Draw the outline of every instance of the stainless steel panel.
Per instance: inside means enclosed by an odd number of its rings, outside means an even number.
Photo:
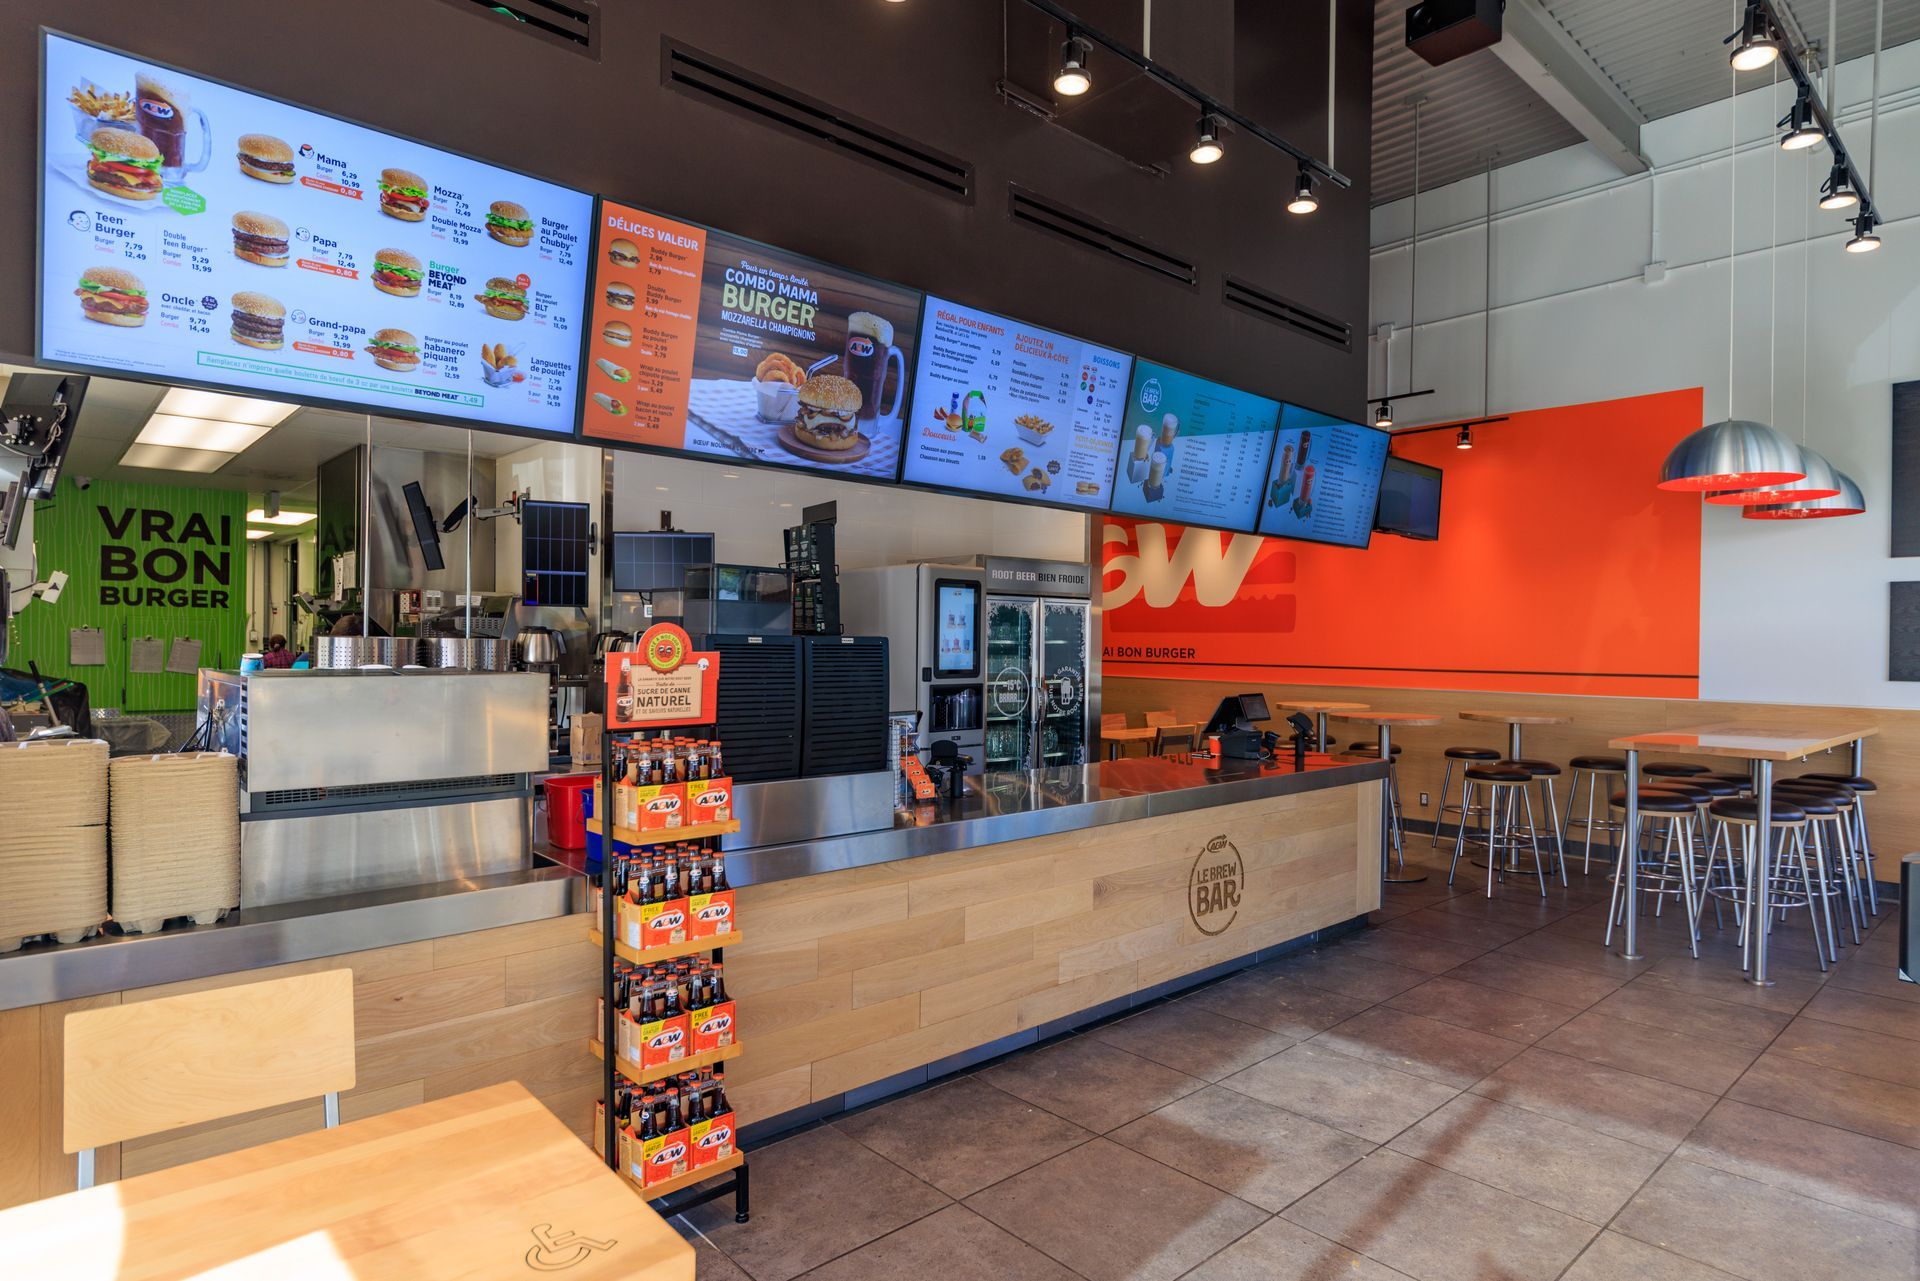
[[[884,770],[836,776],[792,779],[741,784],[734,789],[733,812],[742,825],[741,833],[723,838],[722,848],[734,849],[889,829],[893,823],[894,773]]]
[[[541,771],[547,764],[548,677],[543,673],[495,673],[425,670],[380,672],[336,671],[266,671],[249,675],[247,788],[256,792],[426,780]]]
[[[427,666],[438,669],[488,671],[505,671],[509,668],[510,648],[503,639],[489,637],[437,637],[423,641],[423,660]]]
[[[0,1011],[385,947],[574,914],[585,910],[585,881],[566,869],[550,867],[484,878],[369,892],[273,907],[240,909],[213,925],[177,928],[140,936],[102,936],[77,944],[28,949],[0,959]]]
[[[315,669],[356,669],[364,665],[375,664],[396,668],[420,663],[420,642],[410,637],[315,636],[310,644]]]
[[[470,879],[525,869],[529,860],[531,804],[527,797],[503,797],[485,801],[246,821],[241,828],[242,907],[257,907],[400,886]]]

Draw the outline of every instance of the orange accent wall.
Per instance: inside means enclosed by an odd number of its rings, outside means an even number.
[[[1397,438],[1395,454],[1444,468],[1440,539],[1430,543],[1377,534],[1365,552],[1109,517],[1104,552],[1103,664],[1109,675],[1198,680],[1265,680],[1308,684],[1688,698],[1698,697],[1701,509],[1698,496],[1660,492],[1653,481],[1670,446],[1701,423],[1702,391],[1688,390],[1526,412],[1473,428],[1474,450],[1458,451],[1451,430]]]

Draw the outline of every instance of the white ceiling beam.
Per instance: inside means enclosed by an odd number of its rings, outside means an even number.
[[[1639,136],[1644,117],[1557,21],[1542,8],[1538,0],[1506,0],[1502,38],[1491,50],[1497,56],[1626,175],[1644,172],[1650,167],[1640,152]]]

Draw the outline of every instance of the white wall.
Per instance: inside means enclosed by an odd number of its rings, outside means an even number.
[[[1806,522],[1760,522],[1703,503],[1701,697],[1715,699],[1920,708],[1920,684],[1887,682],[1887,582],[1920,577],[1920,563],[1889,558],[1890,384],[1920,377],[1920,42],[1885,54],[1874,195],[1885,220],[1878,254],[1842,253],[1850,225],[1812,205],[1831,152],[1783,153],[1771,141],[1791,91],[1761,87],[1742,94],[1735,114],[1725,101],[1647,125],[1642,137],[1653,172],[1626,179],[1584,144],[1421,195],[1417,333],[1408,333],[1410,200],[1373,210],[1372,324],[1392,323],[1393,390],[1434,386],[1439,394],[1401,405],[1401,425],[1478,416],[1482,409],[1483,301],[1487,296],[1484,218],[1491,186],[1492,226],[1490,413],[1701,386],[1706,422],[1728,416],[1729,124],[1738,122],[1734,416],[1765,421],[1808,443],[1861,483],[1870,509],[1865,516]],[[1841,131],[1856,159],[1868,161],[1865,60],[1838,68]],[[1370,388],[1380,394],[1383,354],[1375,338]],[[1643,273],[1652,261],[1665,261],[1665,278],[1651,284]],[[1804,323],[1808,337],[1804,379],[1799,341]],[[1803,270],[1811,284],[1811,308],[1803,306]],[[1802,224],[1810,214],[1811,239],[1802,251]]]

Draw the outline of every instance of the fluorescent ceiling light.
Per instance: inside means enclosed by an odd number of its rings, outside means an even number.
[[[248,523],[281,526],[295,526],[304,525],[316,519],[315,513],[306,512],[282,511],[276,515],[269,516],[262,508],[253,508],[247,514]]]
[[[161,470],[172,470],[206,474],[215,472],[234,457],[233,453],[136,442],[132,444],[120,460],[121,465],[130,467]]]
[[[269,426],[156,413],[145,425],[136,438],[138,443],[236,454],[250,447],[270,430]]]
[[[156,410],[155,414],[170,414],[271,428],[278,425],[298,409],[295,405],[186,388],[174,388],[165,393]]]
[[[246,535],[249,540],[257,540],[271,537],[274,531],[267,529],[250,529],[246,531]]]

